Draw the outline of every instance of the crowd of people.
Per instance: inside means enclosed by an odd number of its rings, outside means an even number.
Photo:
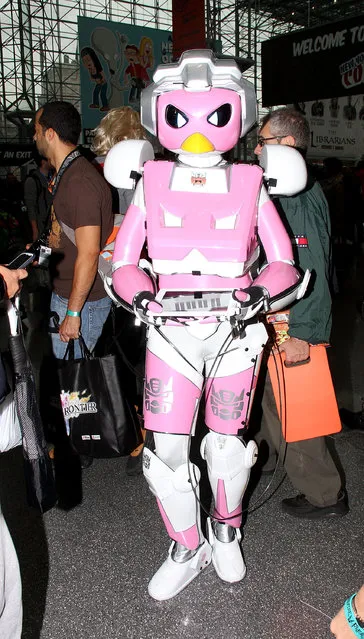
[[[44,291],[41,308],[48,304],[51,318],[47,329],[43,323],[37,325],[38,330],[48,330],[53,356],[59,360],[65,357],[70,339],[75,342],[76,358],[81,356],[79,338],[81,333],[88,349],[93,351],[108,320],[112,301],[106,293],[97,267],[101,249],[118,254],[114,281],[116,292],[142,314],[159,310],[148,280],[138,272],[138,285],[144,296],[136,301],[130,288],[134,275],[130,266],[142,256],[149,257],[145,246],[143,198],[150,187],[148,181],[134,189],[112,189],[102,176],[104,159],[109,150],[122,140],[144,140],[148,137],[137,112],[127,106],[110,110],[96,129],[93,147],[93,162],[85,157],[78,145],[81,128],[80,114],[68,102],[48,102],[36,112],[34,121],[35,161],[37,168],[28,175],[23,187],[10,173],[1,188],[0,235],[0,262],[3,266],[22,248],[46,234],[52,254],[48,267],[34,266],[29,269],[29,281],[22,291],[25,319],[31,322],[34,291]],[[204,450],[217,513],[215,522],[210,520],[207,540],[201,530],[195,501],[198,483],[189,481],[188,441],[190,425],[181,424],[177,436],[155,425],[156,420],[167,419],[170,408],[158,403],[159,408],[146,413],[147,430],[154,432],[154,449],[148,438],[145,453],[144,474],[152,491],[156,496],[172,545],[167,559],[150,582],[149,591],[154,599],[166,599],[177,595],[211,560],[222,581],[234,582],[244,578],[245,566],[240,551],[241,501],[251,469],[244,461],[246,445],[240,437],[241,428],[219,431],[215,415],[206,411],[206,420],[211,430],[205,439]],[[280,221],[292,244],[295,268],[314,273],[306,295],[285,312],[286,332],[277,348],[285,357],[287,364],[302,364],[309,359],[311,347],[329,344],[331,327],[331,295],[339,288],[343,256],[360,251],[363,238],[364,207],[363,170],[361,164],[355,169],[343,168],[339,159],[327,158],[322,168],[309,170],[306,188],[296,195],[273,198]],[[284,512],[299,518],[322,519],[345,516],[349,510],[348,496],[323,436],[286,444],[282,439],[282,426],[268,371],[261,371],[259,382],[262,386],[262,421],[257,430],[256,441],[268,451],[263,463],[257,455],[263,472],[273,472],[279,458],[298,494],[281,502]],[[15,639],[21,635],[21,585],[16,555],[4,520],[0,513],[0,571],[5,574],[0,593],[0,635],[6,639]],[[309,125],[303,114],[287,107],[269,113],[260,124],[255,153],[258,159],[265,146],[278,145],[294,147],[305,159],[309,142]],[[175,341],[177,354],[182,349],[181,328],[173,326],[166,329],[149,329],[148,355],[150,372],[146,376],[146,393],[156,401],[169,390],[162,385],[154,358],[161,357],[162,341]],[[355,596],[349,598],[331,624],[331,631],[339,639],[364,636],[364,591],[362,587]],[[118,319],[125,327],[123,348],[138,351],[132,363],[144,375],[145,335],[142,330],[130,341],[132,317],[122,308]],[[28,272],[0,267],[0,299],[11,298],[19,292]],[[193,346],[187,357],[195,372],[187,374],[183,384],[198,387],[190,407],[183,406],[190,423],[203,383],[199,370],[200,364]],[[132,453],[127,466],[130,474],[142,473],[142,444]],[[168,129],[160,139],[169,151],[181,147],[179,154],[180,164],[187,166],[184,143],[173,146]],[[247,372],[239,369],[245,346],[228,359],[235,376]],[[215,379],[217,404],[227,392],[219,380],[229,377],[229,370]],[[7,394],[6,374],[0,359],[0,403]],[[164,364],[184,371],[185,362],[178,362],[171,349]],[[142,420],[142,390],[136,381],[134,399]],[[176,514],[172,501],[183,497],[186,517]],[[211,353],[218,349],[214,329],[208,336],[205,329],[204,345],[211,341]],[[51,425],[46,424],[50,444],[60,444]],[[167,107],[168,126],[177,128],[178,114],[170,114]],[[234,477],[219,472],[234,462]],[[130,248],[128,238],[137,236],[138,252]],[[260,207],[266,211],[271,202],[260,194]],[[257,288],[268,287],[267,269],[261,283]],[[83,468],[88,468],[93,458],[80,459]],[[278,259],[287,264],[291,256],[287,252]],[[354,425],[364,430],[362,414]],[[130,209],[135,216],[134,227],[130,222]],[[249,294],[237,300],[244,306]],[[222,160],[222,152],[217,155],[216,167]],[[269,258],[270,247],[267,240],[265,248]],[[227,451],[233,439],[235,448]],[[193,466],[194,482],[198,472]],[[267,342],[266,353],[273,346]],[[226,446],[226,456],[220,451]]]

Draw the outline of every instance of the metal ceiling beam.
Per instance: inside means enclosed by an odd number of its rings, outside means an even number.
[[[359,15],[364,13],[364,0],[307,0],[304,2],[301,0],[257,0],[254,3],[256,12],[268,14],[273,19],[303,27],[310,27],[343,19],[349,16]],[[249,0],[239,0],[239,9],[247,8]]]

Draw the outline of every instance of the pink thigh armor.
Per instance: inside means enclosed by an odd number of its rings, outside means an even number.
[[[193,424],[204,381],[204,373],[206,377],[205,395],[206,399],[206,423],[210,429],[219,433],[235,435],[245,429],[248,419],[260,363],[262,349],[266,341],[267,337],[264,325],[257,322],[246,327],[245,337],[234,339],[230,338],[231,328],[229,322],[222,322],[217,324],[188,327],[163,327],[159,329],[153,327],[149,329],[146,363],[146,374],[144,400],[144,416],[146,429],[162,433],[189,434]],[[210,335],[203,339],[191,334],[191,328],[196,333],[208,329]]]

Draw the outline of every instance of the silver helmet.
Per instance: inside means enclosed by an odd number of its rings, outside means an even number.
[[[217,59],[211,50],[190,50],[183,53],[178,62],[159,65],[156,70],[153,77],[153,83],[143,90],[141,96],[141,120],[144,127],[153,135],[157,135],[157,97],[164,93],[180,89],[184,89],[189,92],[209,91],[212,87],[229,89],[239,94],[242,108],[241,136],[244,136],[255,123],[257,119],[257,102],[254,87],[250,82],[244,79],[236,62],[232,59]]]

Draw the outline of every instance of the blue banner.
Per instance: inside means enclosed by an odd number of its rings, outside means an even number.
[[[140,106],[140,93],[152,80],[155,68],[161,63],[172,62],[172,32],[89,18],[78,17],[78,26],[80,57],[81,103],[84,138],[85,143],[89,143],[92,132],[104,115],[112,108],[128,105],[137,110]]]

